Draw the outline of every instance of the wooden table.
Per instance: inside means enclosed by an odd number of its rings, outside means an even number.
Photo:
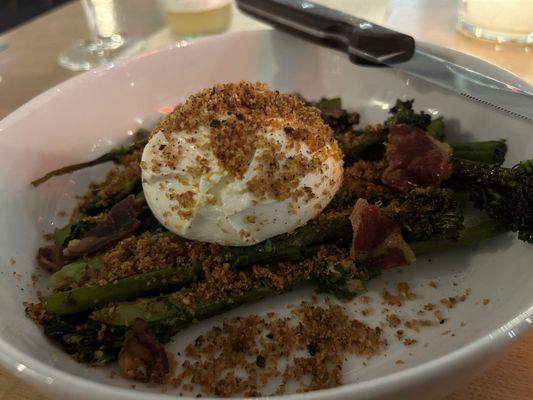
[[[0,36],[0,119],[41,92],[77,74],[63,69],[56,65],[56,54],[75,39],[89,36],[79,2],[74,2]],[[500,45],[467,37],[454,30],[458,0],[321,0],[326,3],[358,13],[363,17],[373,18],[385,25],[412,35],[416,38],[465,52],[494,63],[533,84],[533,46],[515,45]],[[533,331],[525,335],[506,356],[467,387],[450,396],[447,400],[498,400],[503,399],[524,400],[533,398]],[[125,17],[125,31],[130,34],[147,37],[147,47],[162,45],[172,38],[156,11],[154,0],[121,0],[128,2]],[[0,371],[0,400],[45,400],[44,396],[21,383],[14,377]],[[231,30],[256,29],[264,26],[235,12]],[[3,44],[9,45],[8,50],[1,50]]]

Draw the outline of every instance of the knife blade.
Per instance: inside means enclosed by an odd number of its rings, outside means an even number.
[[[356,64],[374,66],[388,66],[394,68],[443,88],[453,91],[470,100],[506,113],[511,116],[533,123],[533,89],[514,85],[470,68],[458,64],[452,60],[447,60],[432,52],[430,48],[414,41],[412,37],[327,7],[305,0],[237,0],[237,5],[241,11],[286,32],[321,45],[343,51],[349,55],[350,60]]]

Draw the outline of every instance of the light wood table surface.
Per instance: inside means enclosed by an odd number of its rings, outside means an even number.
[[[16,29],[0,35],[0,119],[38,94],[77,74],[59,67],[56,63],[57,53],[76,39],[88,37],[88,33],[80,4],[74,2],[36,19]],[[506,69],[533,84],[533,46],[517,45],[503,45],[482,41],[465,36],[455,30],[457,7],[459,0],[390,0],[320,0],[325,3],[356,12],[392,28],[412,35],[417,39],[465,52],[484,59]],[[504,399],[523,400],[533,399],[533,330],[520,339],[507,355],[466,387],[449,396],[447,400],[500,400]],[[147,47],[153,47],[167,43],[172,37],[164,26],[152,0],[120,0],[126,2],[124,24],[126,33],[147,38]],[[46,400],[44,396],[11,375],[0,371],[0,400]],[[257,29],[264,26],[235,12],[231,30]],[[1,50],[4,44],[9,47],[5,50]]]

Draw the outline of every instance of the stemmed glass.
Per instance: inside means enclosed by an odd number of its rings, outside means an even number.
[[[87,70],[106,63],[120,54],[134,46],[140,46],[140,40],[138,39],[125,37],[121,32],[118,16],[119,14],[117,4],[115,0],[81,0],[82,5],[91,35],[90,40],[81,40],[77,42],[60,52],[58,56],[58,63],[62,66],[68,69],[77,71],[82,70]]]

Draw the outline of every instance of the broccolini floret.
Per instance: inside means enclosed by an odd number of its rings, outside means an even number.
[[[511,168],[507,168],[479,163],[465,160],[456,160],[454,164],[454,172],[451,183],[458,188],[462,188],[468,191],[471,199],[476,207],[483,210],[490,216],[500,221],[504,226],[510,230],[518,232],[518,238],[529,243],[533,243],[533,160],[524,161]]]

